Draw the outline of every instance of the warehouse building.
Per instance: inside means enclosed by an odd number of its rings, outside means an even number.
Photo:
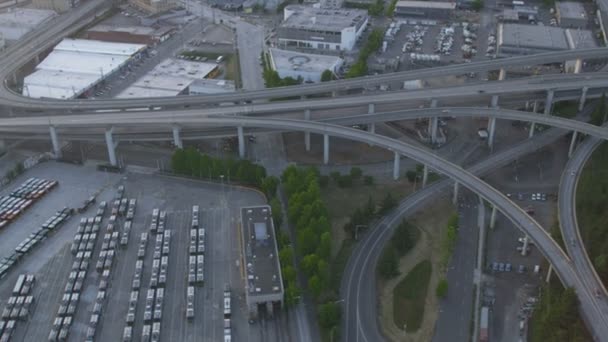
[[[206,77],[217,69],[218,65],[215,63],[196,62],[170,58],[163,61],[152,70],[116,96],[116,98],[133,98],[156,97],[164,97],[182,95],[187,95],[189,86],[196,80],[202,79]]]
[[[588,17],[586,12],[582,3],[578,2],[566,1],[557,1],[555,7],[557,20],[561,27],[576,28],[585,28],[588,24]]]
[[[368,16],[366,11],[355,9],[342,10],[307,7],[298,5],[290,5],[285,7],[284,12],[284,20],[277,30],[278,46],[284,48],[318,49],[338,51],[343,50],[349,51],[353,49],[357,40],[366,28],[368,21]]]
[[[330,70],[332,73],[336,74],[343,63],[342,59],[338,57],[327,55],[310,54],[271,48],[269,52],[271,68],[278,72],[280,78],[291,77],[295,79],[300,77],[306,82],[320,82],[322,73],[326,70]]]
[[[55,12],[51,10],[23,8],[11,8],[6,12],[0,14],[0,32],[7,42],[19,40],[24,35],[31,31],[38,26],[56,16]]]
[[[196,80],[190,84],[188,92],[191,95],[212,94],[216,94],[234,92],[236,89],[234,81],[227,80],[207,79],[200,79]]]
[[[125,66],[132,60],[139,58],[139,54],[145,49],[146,45],[136,44],[112,43],[92,40],[72,39],[63,39],[37,67],[33,73],[25,77],[22,93],[26,96],[37,98],[71,99],[81,96],[88,96],[97,84]]]
[[[98,25],[88,30],[86,34],[88,39],[104,41],[153,45],[162,42],[169,38],[175,30],[174,28],[166,26],[156,28],[144,26],[120,26]]]
[[[160,13],[165,12],[176,7],[177,7],[177,1],[173,0],[129,0],[130,4],[150,14],[156,14]]]
[[[245,288],[247,305],[251,318],[257,317],[260,305],[264,305],[267,312],[272,315],[275,305],[282,305],[284,294],[281,271],[279,261],[275,234],[270,207],[266,206],[246,207],[241,208],[241,222],[243,265],[246,273]]]
[[[598,46],[591,31],[574,29],[566,29],[558,27],[535,25],[513,24],[499,24],[498,28],[497,43],[497,55],[503,57],[519,55],[526,55],[539,53],[572,49],[578,49]]]
[[[395,15],[403,17],[431,20],[447,20],[454,12],[456,8],[456,3],[454,2],[421,1],[398,1],[395,8]]]

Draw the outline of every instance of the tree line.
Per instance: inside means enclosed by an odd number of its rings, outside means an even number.
[[[384,35],[383,30],[376,28],[369,35],[367,40],[365,44],[361,50],[358,57],[357,62],[352,65],[350,70],[346,73],[345,78],[351,78],[358,77],[366,75],[368,70],[367,65],[367,61],[369,57],[381,47]]]
[[[389,242],[383,251],[378,262],[377,270],[380,276],[385,279],[389,279],[399,275],[399,262],[400,258],[407,254],[415,245],[419,237],[420,232],[416,227],[404,219],[395,230]]]

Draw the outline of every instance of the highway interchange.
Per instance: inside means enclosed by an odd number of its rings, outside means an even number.
[[[89,110],[119,110],[144,107],[142,112],[100,113],[91,112],[81,115],[50,116],[0,119],[0,131],[31,133],[50,124],[59,127],[111,127],[130,126],[129,134],[137,134],[136,127],[153,127],[164,130],[175,124],[229,127],[259,127],[277,130],[296,130],[359,141],[382,147],[416,160],[449,177],[478,194],[494,205],[517,226],[529,235],[550,262],[565,285],[574,287],[581,303],[581,311],[594,336],[608,336],[608,311],[605,299],[598,300],[594,294],[597,278],[580,260],[587,258],[581,244],[571,252],[572,260],[559,247],[543,228],[505,196],[465,170],[430,153],[426,150],[385,137],[327,123],[275,118],[237,117],[233,115],[257,115],[319,109],[326,109],[380,103],[394,103],[415,99],[436,99],[467,96],[473,97],[519,93],[606,88],[607,73],[547,76],[486,83],[474,83],[461,86],[351,97],[337,97],[308,100],[214,107],[193,111],[165,111],[161,109],[245,101],[333,92],[366,87],[382,83],[498,69],[502,67],[554,62],[583,57],[587,59],[606,57],[608,48],[588,50],[578,50],[459,65],[408,72],[373,76],[357,79],[269,90],[245,92],[225,96],[145,99],[135,101],[113,100],[92,101],[80,100],[65,101],[30,99],[10,91],[5,81],[0,94],[0,104],[11,108],[78,111]],[[0,75],[6,80],[21,66],[64,36],[76,30],[88,20],[83,18],[106,7],[102,1],[92,1],[66,16],[59,26],[56,22],[39,35],[32,35],[4,54],[0,63]],[[608,136],[605,129],[570,120],[506,110],[478,108],[438,108],[433,110],[410,111],[413,117],[454,116],[484,116],[537,122],[589,134],[605,140]],[[348,326],[356,323],[356,340],[376,341],[378,330],[369,330],[364,322],[375,322],[375,316],[359,317],[370,312],[348,309],[351,300],[347,300],[346,341],[353,329]],[[397,212],[406,212],[447,185],[450,181],[443,181],[432,185],[402,202]],[[374,233],[382,237],[373,241],[370,250],[379,253],[389,230],[399,215],[385,217]],[[405,110],[398,113],[385,113],[356,118],[360,122],[388,121],[392,118],[409,118]],[[373,301],[373,296],[359,296],[360,291],[374,290],[360,287],[364,273],[359,268],[360,279],[352,282],[358,298],[364,297]],[[373,267],[378,254],[364,257],[362,267]],[[483,166],[469,170],[475,174],[484,172]],[[532,148],[529,140],[521,153]],[[572,208],[572,200],[564,204]],[[501,156],[507,161],[515,152],[510,156]],[[345,294],[350,295],[350,287]]]

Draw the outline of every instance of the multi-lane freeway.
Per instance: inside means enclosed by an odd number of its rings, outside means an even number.
[[[601,280],[596,272],[586,251],[584,243],[582,239],[577,221],[576,210],[576,191],[579,177],[587,161],[595,149],[603,141],[595,137],[589,137],[579,146],[566,165],[563,172],[558,195],[559,217],[560,228],[566,249],[574,264],[578,272],[584,275],[583,280],[589,288],[595,291],[602,301],[606,301],[607,292]]]
[[[595,336],[608,336],[608,311],[605,311],[592,292],[581,279],[582,275],[575,270],[570,259],[543,228],[520,208],[501,193],[462,168],[439,157],[430,153],[425,149],[407,144],[390,138],[336,125],[307,121],[283,119],[269,119],[246,117],[209,117],[187,119],[188,123],[215,126],[223,126],[262,127],[274,129],[304,131],[352,140],[366,143],[384,148],[413,159],[449,177],[478,194],[494,205],[509,219],[518,227],[531,237],[538,247],[553,266],[564,284],[575,289],[581,303],[581,310],[592,331]],[[96,120],[85,116],[65,116],[63,117],[17,118],[0,120],[0,127],[20,127],[27,130],[28,124],[37,127],[45,124],[45,120],[55,123],[71,126],[83,125],[78,120]],[[154,125],[180,123],[175,117],[167,116],[163,119],[159,117],[152,119]],[[140,126],[149,120],[142,118],[144,113],[130,113],[129,116],[140,116],[139,121]],[[116,115],[104,114],[111,117],[109,121],[106,117],[105,125],[111,124],[118,125],[115,119]],[[101,114],[97,120],[105,117]],[[365,340],[366,331],[362,331]],[[104,124],[103,119],[97,124]]]

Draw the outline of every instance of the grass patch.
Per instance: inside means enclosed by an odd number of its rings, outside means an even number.
[[[239,66],[239,59],[238,54],[233,54],[226,56],[225,65],[225,70],[224,79],[234,81],[238,89],[241,85]]]
[[[602,143],[593,153],[587,164],[583,170],[578,184],[576,200],[577,212],[577,217],[583,240],[590,258],[598,274],[606,285],[608,281],[608,226],[604,223],[608,222],[608,211],[606,211],[606,203],[608,203],[608,144]]]
[[[426,299],[432,268],[431,262],[427,259],[417,264],[393,290],[393,317],[395,325],[401,328],[405,326],[406,332],[416,332],[420,327],[423,319]]]
[[[578,113],[578,109],[579,103],[576,101],[562,101],[555,104],[553,110],[553,115],[566,118],[573,118]]]

